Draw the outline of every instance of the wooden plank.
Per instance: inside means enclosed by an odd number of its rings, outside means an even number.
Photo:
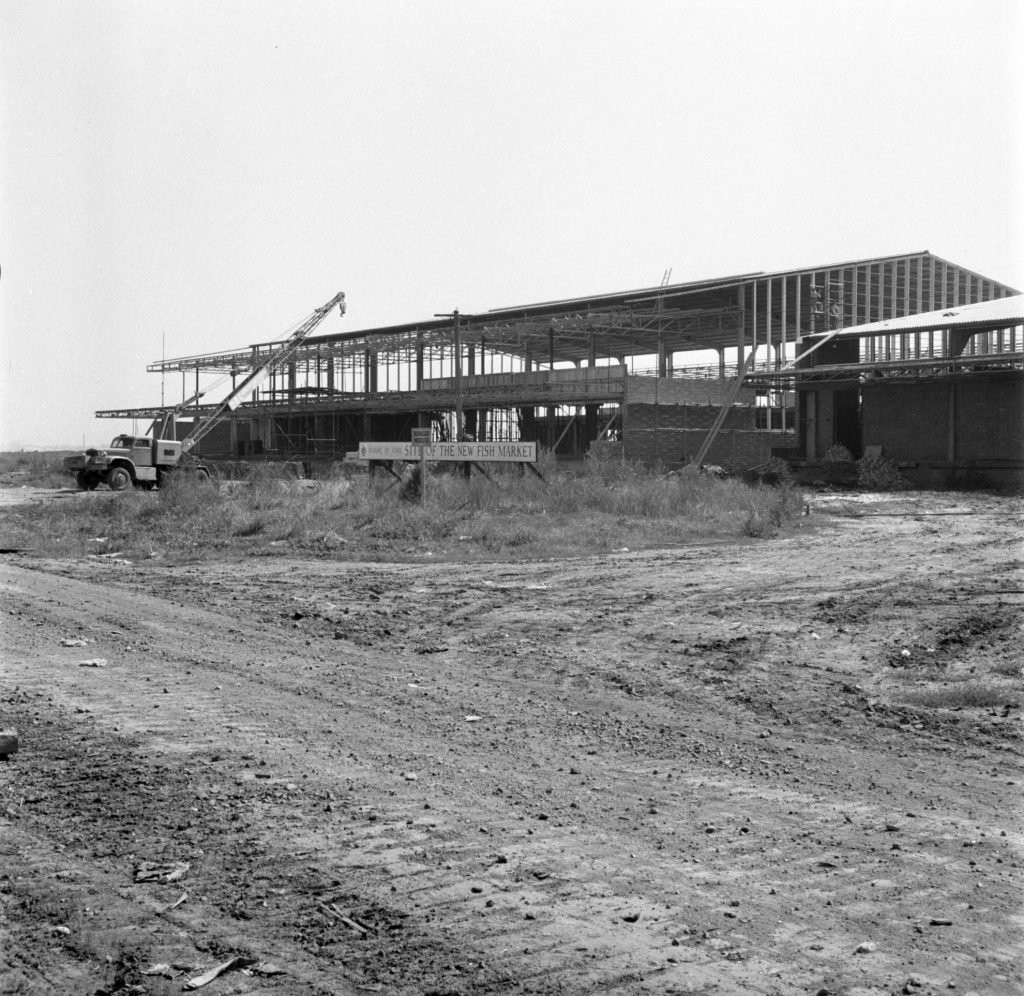
[[[552,451],[558,451],[556,450],[576,421],[578,416],[578,409],[572,416],[560,435],[552,448]]]

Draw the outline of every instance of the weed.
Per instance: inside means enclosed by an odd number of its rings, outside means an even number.
[[[898,467],[895,462],[882,456],[864,456],[857,463],[858,486],[866,490],[877,491],[889,491],[900,490],[906,487],[906,482],[900,473]]]
[[[946,709],[979,708],[1002,706],[1009,704],[1016,697],[1015,690],[1000,684],[976,680],[971,680],[934,688],[907,691],[902,697],[910,704],[930,708]]]
[[[257,514],[243,521],[234,529],[234,535],[242,537],[260,535],[265,531],[266,525],[266,521],[261,515]]]
[[[63,470],[63,459],[69,451],[56,452],[22,451],[15,453],[0,453],[0,480],[20,485],[61,488],[73,486],[73,478]]]
[[[744,535],[753,538],[771,538],[777,534],[777,529],[773,526],[760,514],[756,512],[750,512],[744,520],[742,530]]]
[[[489,477],[436,472],[427,476],[425,501],[405,502],[379,478],[299,480],[259,471],[220,487],[188,475],[172,475],[159,491],[85,495],[67,503],[47,502],[0,513],[0,534],[5,542],[59,556],[80,556],[95,551],[94,537],[104,536],[127,556],[201,557],[226,547],[250,554],[302,552],[308,555],[374,559],[403,559],[430,550],[434,556],[489,559],[569,556],[627,548],[632,550],[680,545],[715,537],[772,536],[800,511],[803,499],[793,487],[752,487],[736,479],[721,480],[703,475],[665,475],[617,461],[595,461],[571,470],[547,467],[544,482],[515,468],[495,468]]]
[[[1015,678],[1024,677],[1024,666],[1019,661],[1008,660],[997,663],[991,667],[991,673],[1006,677]]]
[[[838,443],[833,445],[827,450],[822,459],[826,463],[852,463],[854,459],[850,450],[843,445]]]

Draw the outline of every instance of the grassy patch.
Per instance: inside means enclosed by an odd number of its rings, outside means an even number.
[[[70,455],[70,451],[22,451],[0,453],[0,482],[6,485],[42,487],[67,487],[73,485],[73,480],[63,469],[63,460],[65,456]]]
[[[804,499],[796,489],[758,486],[696,475],[662,475],[618,463],[594,464],[581,473],[549,469],[547,482],[508,471],[487,479],[439,472],[427,480],[427,503],[401,501],[389,478],[358,476],[304,482],[268,473],[218,487],[186,476],[174,477],[160,491],[82,494],[6,511],[0,517],[0,535],[6,545],[30,548],[43,555],[75,556],[116,551],[129,558],[203,558],[212,552],[245,555],[285,554],[356,559],[531,559],[672,546],[707,540],[773,535],[801,511]],[[765,525],[751,530],[752,520]]]
[[[991,667],[992,673],[1002,676],[1012,678],[1020,678],[1024,677],[1024,664],[1016,660],[1004,660],[998,662]]]
[[[1019,689],[1012,686],[981,680],[969,680],[933,688],[906,691],[901,697],[909,704],[929,708],[943,709],[986,708],[1002,706],[1019,701],[1020,697]]]

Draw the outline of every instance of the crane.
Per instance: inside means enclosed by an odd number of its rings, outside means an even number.
[[[212,430],[226,411],[235,409],[279,366],[293,356],[302,344],[336,306],[345,314],[345,294],[340,292],[309,316],[207,415],[197,419],[191,432],[179,442],[172,437],[175,418],[207,392],[199,391],[154,422],[148,436],[118,435],[107,449],[92,448],[65,458],[64,469],[75,476],[79,489],[92,490],[104,483],[116,492],[136,486],[150,487],[163,481],[167,474],[175,470],[188,469],[201,479],[210,477],[210,470],[189,454],[190,450]],[[170,429],[172,438],[165,438]]]
[[[339,292],[330,301],[313,311],[282,344],[267,357],[264,362],[255,368],[207,415],[196,423],[195,427],[181,440],[182,452],[187,454],[211,431],[227,410],[233,411],[245,400],[269,377],[272,372],[290,359],[304,342],[337,305],[342,316],[345,312],[345,292]]]

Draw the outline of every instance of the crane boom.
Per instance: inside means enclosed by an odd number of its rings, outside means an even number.
[[[345,313],[345,292],[339,292],[328,302],[312,312],[277,350],[273,351],[264,362],[252,370],[211,413],[198,422],[189,434],[181,440],[182,451],[187,453],[205,436],[211,431],[227,410],[234,410],[277,368],[291,357],[328,315],[334,307],[338,305],[341,316]]]

